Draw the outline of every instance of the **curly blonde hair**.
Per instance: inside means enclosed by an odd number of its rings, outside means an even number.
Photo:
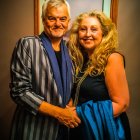
[[[84,72],[92,76],[92,75],[96,76],[97,75],[101,75],[99,74],[104,73],[107,62],[107,60],[110,54],[117,51],[118,45],[118,35],[115,24],[111,21],[111,19],[106,16],[103,12],[96,11],[92,11],[90,12],[86,12],[79,15],[73,23],[71,29],[68,44],[69,51],[75,67],[76,73],[77,76],[80,70],[81,71],[82,68],[84,63],[84,50],[81,46],[78,40],[78,32],[81,21],[86,17],[96,17],[99,21],[100,22],[103,35],[102,41],[101,42],[99,46],[95,48],[94,52],[88,62],[88,66],[85,70]]]

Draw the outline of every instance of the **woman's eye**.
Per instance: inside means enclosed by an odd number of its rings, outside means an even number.
[[[92,28],[91,31],[93,31],[93,32],[98,30],[96,28]]]
[[[87,29],[83,28],[80,28],[80,31],[85,31]]]

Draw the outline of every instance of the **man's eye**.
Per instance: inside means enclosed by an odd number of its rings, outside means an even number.
[[[66,18],[64,17],[59,19],[61,20],[60,21],[64,22],[65,20],[66,22]]]
[[[53,21],[56,19],[53,17],[48,17],[48,20]]]

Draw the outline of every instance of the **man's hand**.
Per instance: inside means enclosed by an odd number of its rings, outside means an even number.
[[[57,119],[58,119],[59,122],[65,125],[70,128],[73,128],[78,126],[81,121],[78,116],[76,112],[76,108],[75,107],[71,107],[67,106],[66,108],[62,108],[57,106],[52,105],[44,101],[43,101],[40,106],[39,108],[39,112],[45,115],[48,115]]]

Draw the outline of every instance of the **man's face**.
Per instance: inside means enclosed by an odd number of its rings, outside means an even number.
[[[67,10],[66,4],[65,6],[64,4],[60,6],[56,8],[57,7],[52,7],[48,6],[46,13],[46,15],[44,21],[43,20],[44,30],[45,32],[51,40],[54,39],[52,40],[57,39],[61,39],[63,37],[67,30],[68,29],[69,19],[68,8]]]

